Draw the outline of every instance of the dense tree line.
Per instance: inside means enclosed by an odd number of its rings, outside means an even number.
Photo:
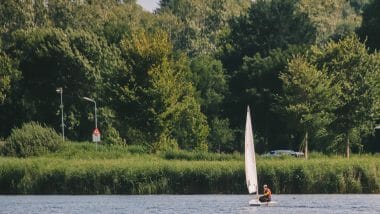
[[[308,149],[325,152],[346,152],[348,157],[350,150],[375,152],[374,128],[380,121],[380,55],[376,52],[379,48],[380,20],[378,11],[380,0],[334,0],[322,1],[300,0],[214,0],[210,1],[190,0],[161,0],[159,8],[153,13],[146,12],[132,0],[78,0],[74,1],[52,0],[5,0],[0,3],[0,131],[1,138],[6,138],[13,127],[20,127],[24,122],[35,121],[60,130],[59,104],[60,100],[55,88],[63,87],[64,117],[67,138],[74,140],[88,140],[93,126],[94,113],[92,104],[83,100],[84,96],[96,99],[99,109],[99,125],[105,143],[142,144],[153,150],[180,149],[230,152],[242,150],[242,130],[246,105],[252,105],[255,134],[258,152],[281,148]]]

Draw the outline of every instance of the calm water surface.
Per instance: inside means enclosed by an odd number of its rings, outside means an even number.
[[[380,213],[380,195],[275,195],[273,199],[279,203],[274,207],[252,207],[248,206],[248,202],[251,197],[247,195],[163,195],[141,196],[121,196],[0,196],[0,213],[81,213],[79,214],[110,213],[189,213],[193,214],[200,213],[256,213],[260,214],[287,213],[308,214],[317,213]]]

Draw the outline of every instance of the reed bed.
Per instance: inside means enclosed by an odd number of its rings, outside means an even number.
[[[241,192],[245,184],[237,181],[244,180],[242,163],[235,161],[223,162],[225,161],[215,162],[199,161],[195,162],[181,161],[164,161],[153,157],[145,156],[127,158],[110,160],[71,160],[47,158],[33,158],[27,159],[5,158],[0,158],[0,193],[5,194],[183,194],[206,193],[234,193]]]
[[[83,144],[71,145],[55,153],[40,157],[20,158],[0,157],[0,194],[220,194],[246,194],[243,156],[235,155],[218,157],[215,153],[205,157],[206,160],[200,160],[196,154],[186,154],[184,158],[179,158],[171,159],[162,154],[146,154],[142,148],[136,147],[112,147]],[[295,193],[299,194],[326,193],[380,193],[380,156],[355,156],[348,160],[344,158],[321,156],[308,160],[293,158],[266,158],[258,157],[258,175],[260,186],[265,183],[271,186],[274,193],[287,194]]]
[[[264,160],[258,164],[258,179],[263,184],[264,182],[270,184],[274,192],[278,193],[289,194],[295,193],[300,194],[329,193],[380,193],[380,158],[376,157],[369,157],[357,156],[348,160],[344,158],[334,157],[306,160]]]

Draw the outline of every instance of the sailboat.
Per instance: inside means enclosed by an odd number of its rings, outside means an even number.
[[[254,142],[252,126],[251,120],[250,109],[248,105],[247,110],[246,124],[245,133],[245,164],[246,182],[249,194],[255,193],[257,197],[249,201],[249,205],[252,206],[260,206],[264,205],[267,206],[276,204],[277,203],[273,201],[267,202],[260,202],[259,200],[258,181],[257,177],[256,160],[255,155]]]

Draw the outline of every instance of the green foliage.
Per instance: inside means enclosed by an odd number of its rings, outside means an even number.
[[[103,135],[103,142],[107,144],[118,145],[116,144],[121,145],[125,144],[119,134],[117,130],[113,127],[107,127],[104,131],[105,135]]]
[[[127,37],[122,40],[120,46],[123,58],[127,62],[131,72],[120,72],[120,74],[112,79],[116,86],[112,95],[116,98],[116,110],[122,118],[127,121],[128,129],[122,132],[126,132],[126,137],[130,136],[131,132],[136,132],[140,139],[146,142],[152,143],[156,141],[160,134],[156,134],[163,131],[155,115],[153,103],[155,99],[159,100],[159,97],[155,98],[153,94],[149,94],[152,86],[152,76],[154,73],[149,71],[156,66],[158,67],[165,59],[166,61],[171,53],[171,46],[166,35],[163,31],[159,31],[151,33],[143,31],[139,31],[130,38]]]
[[[158,21],[158,17],[154,19],[153,15],[149,13],[142,10],[141,7],[136,4],[134,0],[131,1],[134,3],[129,3],[124,0],[124,4],[119,4],[108,8],[100,7],[102,9],[101,13],[106,14],[102,16],[102,29],[100,33],[111,43],[118,44],[122,40],[125,35],[132,35],[139,30],[144,29],[159,29],[159,27],[154,27]],[[95,17],[98,18],[94,21],[98,21],[99,17]],[[113,1],[114,3],[117,1]]]
[[[5,32],[9,32],[30,27],[34,25],[33,21],[34,17],[33,7],[32,6],[29,2],[19,1],[7,0],[5,0],[0,2],[0,31],[1,33]]]
[[[13,129],[11,135],[7,139],[5,144],[3,147],[3,152],[5,155],[12,156],[25,157],[32,156],[36,156],[44,154],[48,152],[53,152],[59,149],[62,142],[62,139],[53,129],[46,127],[34,122],[30,122],[25,124],[20,128]]]
[[[12,61],[7,55],[2,52],[1,47],[1,43],[0,45],[0,105],[4,103],[6,99],[8,94],[10,93],[11,87],[14,83],[15,82],[19,79],[20,73],[19,71],[15,69],[15,67],[12,62]]]
[[[228,119],[223,119],[215,118],[211,121],[210,126],[210,133],[208,137],[208,141],[210,142],[210,150],[216,152],[230,152],[234,151],[236,147],[234,139],[235,139],[235,135],[234,131],[230,128],[230,124]]]
[[[156,32],[150,33],[146,31],[138,31],[129,37],[124,38],[121,42],[121,48],[124,58],[129,61],[134,70],[141,69],[141,74],[136,73],[136,75],[144,75],[152,66],[157,65],[162,61],[164,57],[172,53],[172,49],[167,33],[163,31],[157,30]],[[136,80],[142,81],[143,79],[139,78]]]
[[[222,64],[220,61],[216,60],[210,56],[199,56],[192,59],[190,66],[191,74],[190,72],[191,77],[189,77],[192,81],[197,91],[197,98],[201,106],[202,112],[210,116],[216,115],[220,112],[221,104],[224,100],[224,96],[227,92],[228,87],[227,82],[227,76],[224,72]]]
[[[376,71],[372,72],[369,76],[369,78],[367,81],[371,88],[370,94],[373,96],[373,102],[374,102],[372,107],[373,107],[372,113],[374,114],[373,117],[378,123],[380,120],[380,72],[375,70]],[[378,53],[373,55],[372,56],[370,59],[372,65],[372,62],[375,66],[380,60],[380,54]]]
[[[350,5],[355,3],[353,0],[352,2],[345,0],[328,0],[322,1],[304,0],[300,0],[298,4],[298,10],[307,14],[316,30],[316,41],[319,43],[324,43],[332,38],[336,40],[342,38],[354,32],[359,27],[361,22],[360,9],[359,3],[357,1],[356,4],[357,10]]]
[[[114,111],[106,107],[102,108],[100,108],[98,113],[100,116],[101,120],[100,127],[102,127],[102,139],[103,143],[113,145],[125,145],[125,143],[121,137],[118,131],[114,126],[115,124],[119,124],[116,120],[116,116]]]
[[[248,104],[252,107],[255,136],[259,136],[262,140],[260,144],[257,148],[257,152],[263,152],[272,149],[291,146],[289,142],[289,133],[294,133],[294,130],[290,130],[292,125],[292,121],[285,117],[283,113],[284,106],[279,102],[279,97],[283,96],[283,87],[282,82],[279,77],[280,73],[286,69],[286,65],[293,55],[304,53],[306,48],[301,46],[293,46],[288,49],[283,51],[279,49],[272,50],[266,58],[258,54],[252,57],[244,57],[242,66],[236,71],[233,74],[230,81],[230,96],[227,97],[226,102],[229,112],[229,116],[232,127],[241,127],[244,110]]]
[[[63,87],[64,119],[66,135],[71,139],[88,141],[93,125],[94,116],[92,104],[80,98],[84,96],[95,99],[99,108],[98,117],[102,138],[106,144],[130,144],[147,146],[150,151],[185,149],[192,150],[220,150],[227,152],[242,149],[241,128],[244,110],[248,103],[253,107],[253,112],[257,151],[264,152],[270,149],[285,148],[297,149],[306,131],[301,128],[311,124],[310,140],[317,143],[320,150],[339,150],[344,147],[342,141],[349,141],[359,152],[363,147],[361,141],[368,139],[373,121],[380,121],[380,93],[378,65],[379,54],[363,55],[362,46],[353,44],[351,48],[332,48],[329,38],[337,41],[356,30],[363,17],[362,28],[358,31],[363,42],[367,38],[371,51],[377,49],[378,0],[327,0],[323,1],[301,0],[208,0],[161,0],[159,9],[154,13],[145,12],[134,0],[82,0],[74,1],[52,0],[2,0],[0,6],[0,120],[8,122],[0,124],[0,136],[7,137],[12,128],[29,121],[38,121],[59,130],[60,126],[60,100],[55,91],[58,87]],[[295,61],[289,63],[289,68],[309,82],[316,77],[309,67],[314,66],[318,72],[330,73],[328,77],[339,90],[336,97],[340,102],[332,118],[326,109],[318,113],[319,106],[330,107],[323,98],[322,82],[316,87],[315,93],[308,94],[306,104],[287,112],[285,108],[295,103],[295,93],[279,78],[279,74],[288,71],[288,61],[300,53],[308,65],[300,72]],[[319,44],[335,50],[326,57],[317,57],[314,51],[327,52],[321,47],[306,51],[310,44]],[[309,92],[313,86],[302,84],[299,89]],[[341,128],[342,124],[355,124],[350,127]],[[348,57],[333,57],[334,53]],[[328,126],[333,117],[338,119]],[[290,104],[283,107],[284,99]],[[346,66],[355,68],[347,72]],[[370,109],[368,115],[360,114]],[[365,69],[371,74],[362,74]]]
[[[350,140],[350,135],[365,135],[373,132],[373,127],[375,127],[376,118],[374,118],[377,98],[373,92],[378,89],[373,87],[380,83],[374,84],[369,81],[380,72],[380,64],[372,59],[376,55],[369,54],[363,43],[360,43],[356,36],[351,36],[337,43],[329,43],[323,50],[315,50],[316,56],[315,61],[319,68],[324,67],[327,69],[328,76],[333,79],[334,84],[338,87],[337,99],[339,103],[334,113],[337,117],[332,126],[336,134],[341,134],[345,135],[345,140],[348,144]],[[321,61],[325,61],[322,65]],[[355,139],[361,139],[359,137]]]
[[[167,35],[161,31],[150,34],[142,32],[137,36],[122,41],[122,48],[123,54],[126,60],[130,60],[132,68],[132,73],[134,82],[128,83],[125,87],[133,88],[134,96],[126,103],[130,112],[134,114],[128,118],[133,124],[134,130],[140,130],[145,142],[149,144],[158,143],[163,139],[169,142],[173,140],[177,141],[180,148],[207,150],[206,139],[208,132],[208,128],[205,116],[201,113],[199,104],[196,100],[193,86],[187,82],[186,75],[186,61],[181,58],[176,61],[170,58],[171,48]]]
[[[256,53],[260,53],[265,58],[273,48],[285,49],[292,45],[307,45],[315,42],[315,28],[311,23],[307,14],[297,9],[297,0],[280,0],[264,1],[260,0],[250,6],[248,13],[235,18],[231,21],[231,31],[224,46],[224,58],[223,62],[229,70],[233,70],[240,65],[245,56],[253,57]]]
[[[0,153],[1,155],[5,153],[4,148],[4,147],[6,143],[7,142],[3,139],[0,139]]]
[[[233,151],[234,149],[231,144],[234,138],[233,131],[229,128],[229,124],[228,120],[219,119],[217,118],[223,110],[222,103],[228,90],[227,80],[227,76],[224,72],[221,62],[212,58],[211,56],[204,55],[193,58],[190,64],[189,78],[192,82],[196,90],[196,97],[201,107],[201,111],[208,116],[208,120],[210,125],[210,134],[208,137],[209,143],[209,148],[215,151]]]
[[[332,79],[327,76],[326,71],[322,70],[318,70],[315,66],[311,65],[304,57],[298,56],[288,62],[287,71],[281,74],[280,78],[283,82],[285,94],[282,101],[287,112],[297,120],[300,126],[299,129],[304,131],[306,135],[305,143],[308,144],[308,133],[315,140],[322,137],[327,133],[326,130],[327,126],[335,119],[332,112],[335,108],[338,102],[334,95],[338,92],[337,87],[333,84]]]
[[[158,142],[153,145],[153,151],[156,152],[160,152],[175,151],[179,149],[177,141],[175,139],[168,137],[170,136],[161,135],[161,137]]]
[[[329,128],[333,133],[336,144],[330,144],[330,148],[334,148],[339,151],[339,145],[345,145],[348,157],[350,144],[355,144],[360,145],[360,138],[373,132],[377,118],[378,90],[379,79],[373,80],[380,74],[380,66],[378,61],[373,60],[378,58],[377,54],[369,54],[364,45],[360,42],[356,36],[349,36],[343,40],[336,42],[330,42],[321,47],[313,46],[307,58],[296,58],[289,62],[289,74],[283,74],[282,78],[287,89],[289,102],[288,109],[299,114],[301,124],[302,122],[305,128],[319,127],[319,129],[324,129]]]
[[[117,26],[122,28],[117,31],[114,37],[121,36],[119,32],[127,32],[127,30],[133,26],[129,23],[139,23],[140,19],[144,20],[149,14],[145,12],[138,6],[134,0],[124,0],[124,4],[120,4],[116,1],[112,0],[71,1],[51,0],[32,0],[20,1],[4,0],[1,4],[1,26],[8,31],[13,31],[19,29],[25,29],[33,27],[53,27],[63,29],[82,29],[88,31],[96,32],[100,34],[104,32],[108,36],[107,32]],[[123,25],[119,25],[121,20],[128,22]],[[124,15],[134,13],[133,17],[127,17]],[[120,16],[120,18],[115,20],[115,16]]]
[[[360,29],[359,28],[359,33],[362,39],[362,40],[366,40],[367,45],[374,50],[379,50],[380,48],[380,16],[378,12],[380,9],[380,1],[378,0],[372,0],[371,3],[366,6],[364,10],[363,17],[362,25]]]
[[[356,13],[363,14],[363,12],[365,8],[366,7],[367,7],[369,3],[373,2],[373,0],[349,0],[350,4],[355,10],[356,11],[358,12]]]
[[[183,51],[189,55],[194,56],[201,54],[213,54],[218,49],[221,38],[229,28],[229,24],[228,22],[232,17],[237,16],[246,11],[251,3],[249,0],[232,0],[227,1],[213,0],[206,1],[198,0],[161,0],[158,12],[161,18],[161,22],[167,30],[169,32],[171,32],[171,36],[175,50],[179,50]]]
[[[64,31],[52,28],[34,29],[22,31],[18,31],[12,34],[12,41],[9,46],[9,55],[17,61],[21,79],[15,85],[7,103],[2,111],[8,112],[6,117],[13,117],[14,125],[18,125],[25,121],[33,120],[43,122],[47,124],[52,124],[58,128],[56,121],[60,100],[56,93],[56,88],[62,87],[63,91],[65,110],[65,122],[68,136],[79,139],[83,137],[82,132],[88,129],[90,123],[87,119],[87,112],[92,112],[92,106],[88,105],[79,98],[83,96],[94,97],[108,97],[108,94],[96,93],[105,91],[102,84],[103,78],[107,79],[117,70],[122,70],[123,66],[118,59],[120,59],[117,51],[107,45],[104,40],[91,33],[83,31]],[[82,133],[77,133],[73,131],[76,130]]]

